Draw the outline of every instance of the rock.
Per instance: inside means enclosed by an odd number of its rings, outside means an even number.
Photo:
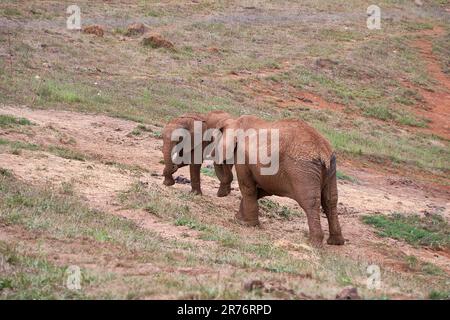
[[[140,23],[136,23],[129,25],[125,34],[127,36],[132,36],[144,34],[144,33],[146,29],[144,24]]]
[[[338,64],[338,62],[330,59],[326,59],[318,58],[315,63],[317,67],[322,68],[331,68],[333,66]]]
[[[336,299],[339,300],[359,300],[362,298],[358,295],[357,288],[353,287],[345,287],[340,293],[336,295]]]
[[[98,25],[88,25],[90,26],[83,27],[82,31],[84,32],[82,33],[92,34],[97,35],[95,36],[103,37],[104,33],[104,28]]]
[[[208,50],[207,51],[211,53],[218,53],[221,51],[216,47],[210,47],[206,49]]]
[[[185,176],[179,175],[181,176],[178,176],[174,179],[175,183],[184,184],[190,184],[191,181],[187,178],[183,177]]]
[[[423,2],[420,0],[415,0],[415,4],[418,6],[423,6]]]
[[[252,291],[256,289],[260,289],[264,288],[264,283],[260,280],[248,280],[244,282],[243,286],[244,290],[248,291]]]
[[[174,47],[173,43],[163,38],[161,35],[157,34],[149,34],[145,35],[141,43],[145,46],[150,46],[153,48],[159,48],[163,47],[164,48],[173,49]]]
[[[314,102],[310,99],[302,96],[298,96],[300,97],[297,97],[297,99],[306,103],[312,103]]]

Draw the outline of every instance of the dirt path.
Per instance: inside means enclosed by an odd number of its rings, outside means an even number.
[[[433,133],[450,140],[450,79],[442,70],[442,68],[438,60],[433,53],[433,45],[428,36],[438,36],[443,34],[444,29],[437,27],[422,34],[428,38],[422,37],[414,42],[414,46],[419,49],[422,56],[426,63],[428,74],[439,83],[439,87],[438,91],[429,91],[421,88],[417,88],[425,99],[427,106],[430,110],[422,111],[417,111],[417,113],[431,120],[430,128]]]
[[[162,141],[147,133],[138,137],[129,133],[138,125],[134,122],[103,116],[51,110],[33,110],[24,108],[1,106],[0,114],[9,114],[27,118],[36,125],[30,126],[26,132],[0,130],[0,138],[24,141],[48,146],[53,145],[61,146],[87,155],[87,161],[65,159],[44,151],[24,151],[19,154],[1,153],[0,158],[1,167],[11,170],[24,181],[39,185],[46,183],[60,188],[62,182],[73,184],[75,192],[85,199],[88,204],[105,212],[122,216],[137,222],[140,226],[158,232],[164,239],[180,239],[204,246],[215,245],[211,242],[198,239],[197,232],[186,227],[173,225],[141,210],[124,209],[118,200],[118,194],[127,190],[136,182],[161,186],[162,178],[159,174],[164,167],[160,163]],[[394,212],[427,214],[438,213],[450,220],[449,194],[444,192],[433,192],[401,177],[387,176],[367,170],[355,169],[350,164],[342,163],[339,169],[356,178],[357,182],[339,181],[339,210],[345,236],[348,242],[345,246],[325,248],[356,259],[366,259],[401,270],[398,256],[414,255],[427,262],[433,263],[450,273],[450,260],[447,253],[414,248],[400,241],[377,237],[370,228],[360,222],[360,215],[371,213],[385,214]],[[261,230],[250,230],[236,226],[237,232],[255,235],[261,231],[282,246],[293,247],[299,240],[299,234],[307,231],[306,219],[302,217],[288,223],[284,221],[273,221],[263,217]],[[233,191],[229,197],[223,198],[214,197],[218,187],[217,180],[203,175],[202,188],[206,199],[230,212],[230,217],[221,217],[221,223],[230,223],[232,213],[237,210],[240,195],[238,190]],[[278,203],[297,208],[297,204],[290,199],[273,197]],[[189,186],[177,184],[173,187],[188,193]],[[127,166],[137,166],[146,170],[137,173]],[[188,170],[184,168],[178,173],[188,176]],[[391,248],[388,255],[385,251],[386,247]],[[155,131],[161,128],[148,126]],[[325,228],[327,219],[322,219]],[[233,187],[237,189],[237,184],[233,181]],[[299,254],[294,247],[293,254]]]

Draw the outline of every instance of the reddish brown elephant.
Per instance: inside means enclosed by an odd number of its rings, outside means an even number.
[[[163,131],[163,154],[165,166],[163,173],[164,177],[164,183],[167,187],[173,185],[175,182],[172,175],[181,167],[188,165],[190,166],[190,175],[192,192],[196,194],[202,194],[200,182],[200,173],[202,158],[200,163],[194,163],[193,153],[191,159],[191,164],[183,163],[177,165],[173,163],[173,157],[172,150],[179,141],[171,141],[173,131],[182,128],[189,131],[191,137],[194,137],[194,121],[201,122],[202,130],[202,135],[209,128],[214,129],[218,122],[227,119],[232,119],[231,115],[222,111],[213,111],[206,114],[194,113],[186,114],[172,120],[166,125]],[[233,175],[230,166],[214,165],[216,174],[220,181],[220,186],[217,195],[221,197],[228,195],[231,190],[231,183],[233,179]],[[202,153],[208,142],[202,142]],[[191,152],[195,147],[192,142]]]
[[[267,196],[274,195],[288,197],[296,200],[306,213],[310,234],[310,240],[313,245],[321,246],[324,235],[321,227],[320,216],[321,205],[327,217],[329,225],[329,233],[328,244],[337,245],[343,245],[344,241],[338,219],[337,208],[338,196],[336,178],[336,158],[329,143],[314,129],[304,122],[299,120],[284,120],[273,122],[264,121],[254,116],[242,116],[236,119],[224,119],[217,124],[217,128],[222,131],[220,150],[224,149],[233,150],[232,154],[242,197],[239,211],[236,216],[237,220],[243,224],[253,226],[258,224],[258,199]],[[249,160],[251,148],[250,138],[252,134],[248,135],[244,143],[233,135],[237,128],[245,130],[252,129],[266,129],[270,132],[277,131],[279,135],[278,156],[278,170],[272,174],[261,174],[261,169],[268,166],[262,164],[259,157],[252,165]],[[274,155],[277,150],[270,151],[275,142],[271,137],[268,141],[269,149],[269,154]],[[236,163],[237,153],[241,153],[245,159],[245,163]],[[258,140],[257,150],[265,146]]]

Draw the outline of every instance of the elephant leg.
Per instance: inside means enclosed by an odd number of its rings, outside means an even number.
[[[322,190],[321,197],[321,201],[322,207],[327,217],[328,222],[329,226],[329,232],[330,234],[327,243],[331,245],[342,245],[346,242],[343,237],[338,219],[337,208],[338,196],[337,191],[337,187],[336,176],[334,175],[327,183]]]
[[[214,163],[214,165],[215,171],[217,176],[220,181],[220,186],[218,191],[217,194],[218,197],[223,197],[228,195],[231,191],[231,183],[233,180],[232,165],[219,165]]]
[[[175,181],[172,175],[179,169],[187,165],[188,164],[181,164],[177,165],[169,164],[171,165],[166,165],[163,171],[164,181],[163,180],[164,185],[169,186],[171,186],[175,184]]]
[[[322,230],[320,219],[320,190],[317,190],[317,192],[311,191],[313,192],[296,192],[295,199],[299,204],[305,211],[307,218],[309,229],[309,238],[312,245],[318,247],[322,247],[323,237],[324,239],[324,234]]]
[[[258,214],[258,191],[255,183],[250,173],[245,171],[241,169],[243,171],[243,175],[238,173],[238,181],[242,197],[238,214],[236,214],[237,221],[242,224],[248,226],[254,226],[259,225]]]
[[[191,192],[195,194],[201,195],[202,193],[200,185],[200,174],[201,164],[191,164],[190,167],[191,189],[192,188]]]

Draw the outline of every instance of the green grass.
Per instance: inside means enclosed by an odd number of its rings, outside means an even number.
[[[269,217],[274,218],[278,218],[282,219],[289,220],[293,219],[294,217],[298,217],[302,215],[302,213],[296,209],[292,209],[286,206],[282,206],[278,204],[278,203],[266,198],[264,198],[259,200],[258,199],[259,207],[263,214]]]
[[[429,294],[428,298],[434,300],[449,300],[450,298],[450,291],[440,291],[432,290]]]
[[[153,130],[142,124],[138,124],[130,133],[130,134],[135,136],[139,136],[146,132],[148,132],[152,133],[153,131]]]
[[[22,16],[22,12],[16,8],[10,7],[5,8],[0,10],[2,16],[11,17],[18,17]]]
[[[0,255],[3,259],[4,269],[0,275],[0,299],[23,299],[27,300],[44,299],[79,299],[84,297],[81,292],[67,289],[64,285],[66,278],[66,268],[54,266],[44,258],[25,255],[21,254],[14,248],[0,240]]]
[[[201,168],[201,173],[207,176],[212,177],[216,177],[216,174],[214,168],[204,167]]]
[[[411,136],[406,134],[397,135],[385,129],[380,130],[380,126],[378,125],[365,122],[357,129],[340,129],[335,126],[337,119],[333,119],[330,123],[322,121],[313,120],[313,126],[323,133],[331,143],[335,149],[348,155],[367,159],[376,162],[387,163],[392,162],[398,164],[412,166],[434,173],[440,173],[445,175],[450,169],[447,159],[450,155],[450,151],[447,147],[448,142],[430,135],[423,135],[419,134]]]
[[[6,146],[10,147],[12,154],[20,154],[20,150],[41,151],[46,151],[56,155],[57,156],[67,159],[82,161],[86,161],[86,155],[74,150],[59,146],[55,146],[53,145],[46,147],[38,145],[32,143],[28,143],[20,141],[15,141],[7,140],[0,138],[0,146]]]
[[[0,166],[0,175],[3,176],[8,177],[12,177],[13,175],[13,174],[9,169],[1,168]]]
[[[402,215],[397,213],[388,216],[382,215],[362,216],[362,221],[367,224],[374,226],[377,230],[377,234],[383,237],[388,237],[400,240],[403,240],[415,246],[425,246],[435,248],[450,248],[450,228],[445,219],[438,215],[433,215],[424,217],[420,217],[417,215]]]
[[[68,159],[80,161],[85,161],[87,157],[83,154],[77,151],[58,146],[48,146],[47,151],[56,155],[63,158]]]
[[[0,220],[4,222],[23,225],[28,230],[51,232],[53,236],[60,238],[73,238],[85,236],[91,238],[102,238],[114,243],[118,243],[130,248],[145,248],[150,251],[158,247],[157,237],[150,232],[146,232],[139,228],[131,221],[90,209],[77,201],[73,196],[65,194],[56,194],[50,191],[46,191],[26,186],[15,178],[2,175],[0,179]]]
[[[384,106],[373,106],[365,108],[363,114],[366,116],[375,118],[386,121],[386,120],[390,120],[394,119],[394,115],[390,109]]]
[[[38,145],[30,143],[28,143],[20,141],[13,141],[0,138],[0,146],[9,146],[12,150],[23,149],[32,151],[36,151],[41,150],[41,147]]]
[[[448,75],[450,74],[450,31],[447,31],[446,34],[441,37],[437,37],[432,40],[433,42],[433,53],[438,56],[439,59],[438,59],[441,64],[442,68],[442,71]]]
[[[336,176],[338,180],[343,180],[351,182],[357,182],[357,179],[351,176],[350,176],[339,170],[336,171]]]
[[[28,119],[24,118],[18,118],[14,116],[0,114],[0,128],[10,128],[18,126],[22,126],[31,125],[32,123]]]
[[[446,273],[442,269],[431,263],[421,261],[417,257],[410,255],[409,255],[405,257],[405,261],[409,269],[413,271],[422,273],[423,274],[434,276],[446,276]]]
[[[47,82],[38,88],[37,94],[42,100],[46,101],[63,102],[68,103],[83,102],[83,99],[79,93],[74,89],[68,86],[64,86],[57,84],[53,82]]]
[[[33,83],[33,88],[38,99],[36,99],[35,103],[41,105],[48,105],[49,103],[71,105],[78,106],[83,104],[83,108],[99,108],[112,103],[111,98],[108,91],[105,92],[94,86],[81,83],[77,83],[75,84],[67,82],[55,80],[47,80],[44,82]]]

